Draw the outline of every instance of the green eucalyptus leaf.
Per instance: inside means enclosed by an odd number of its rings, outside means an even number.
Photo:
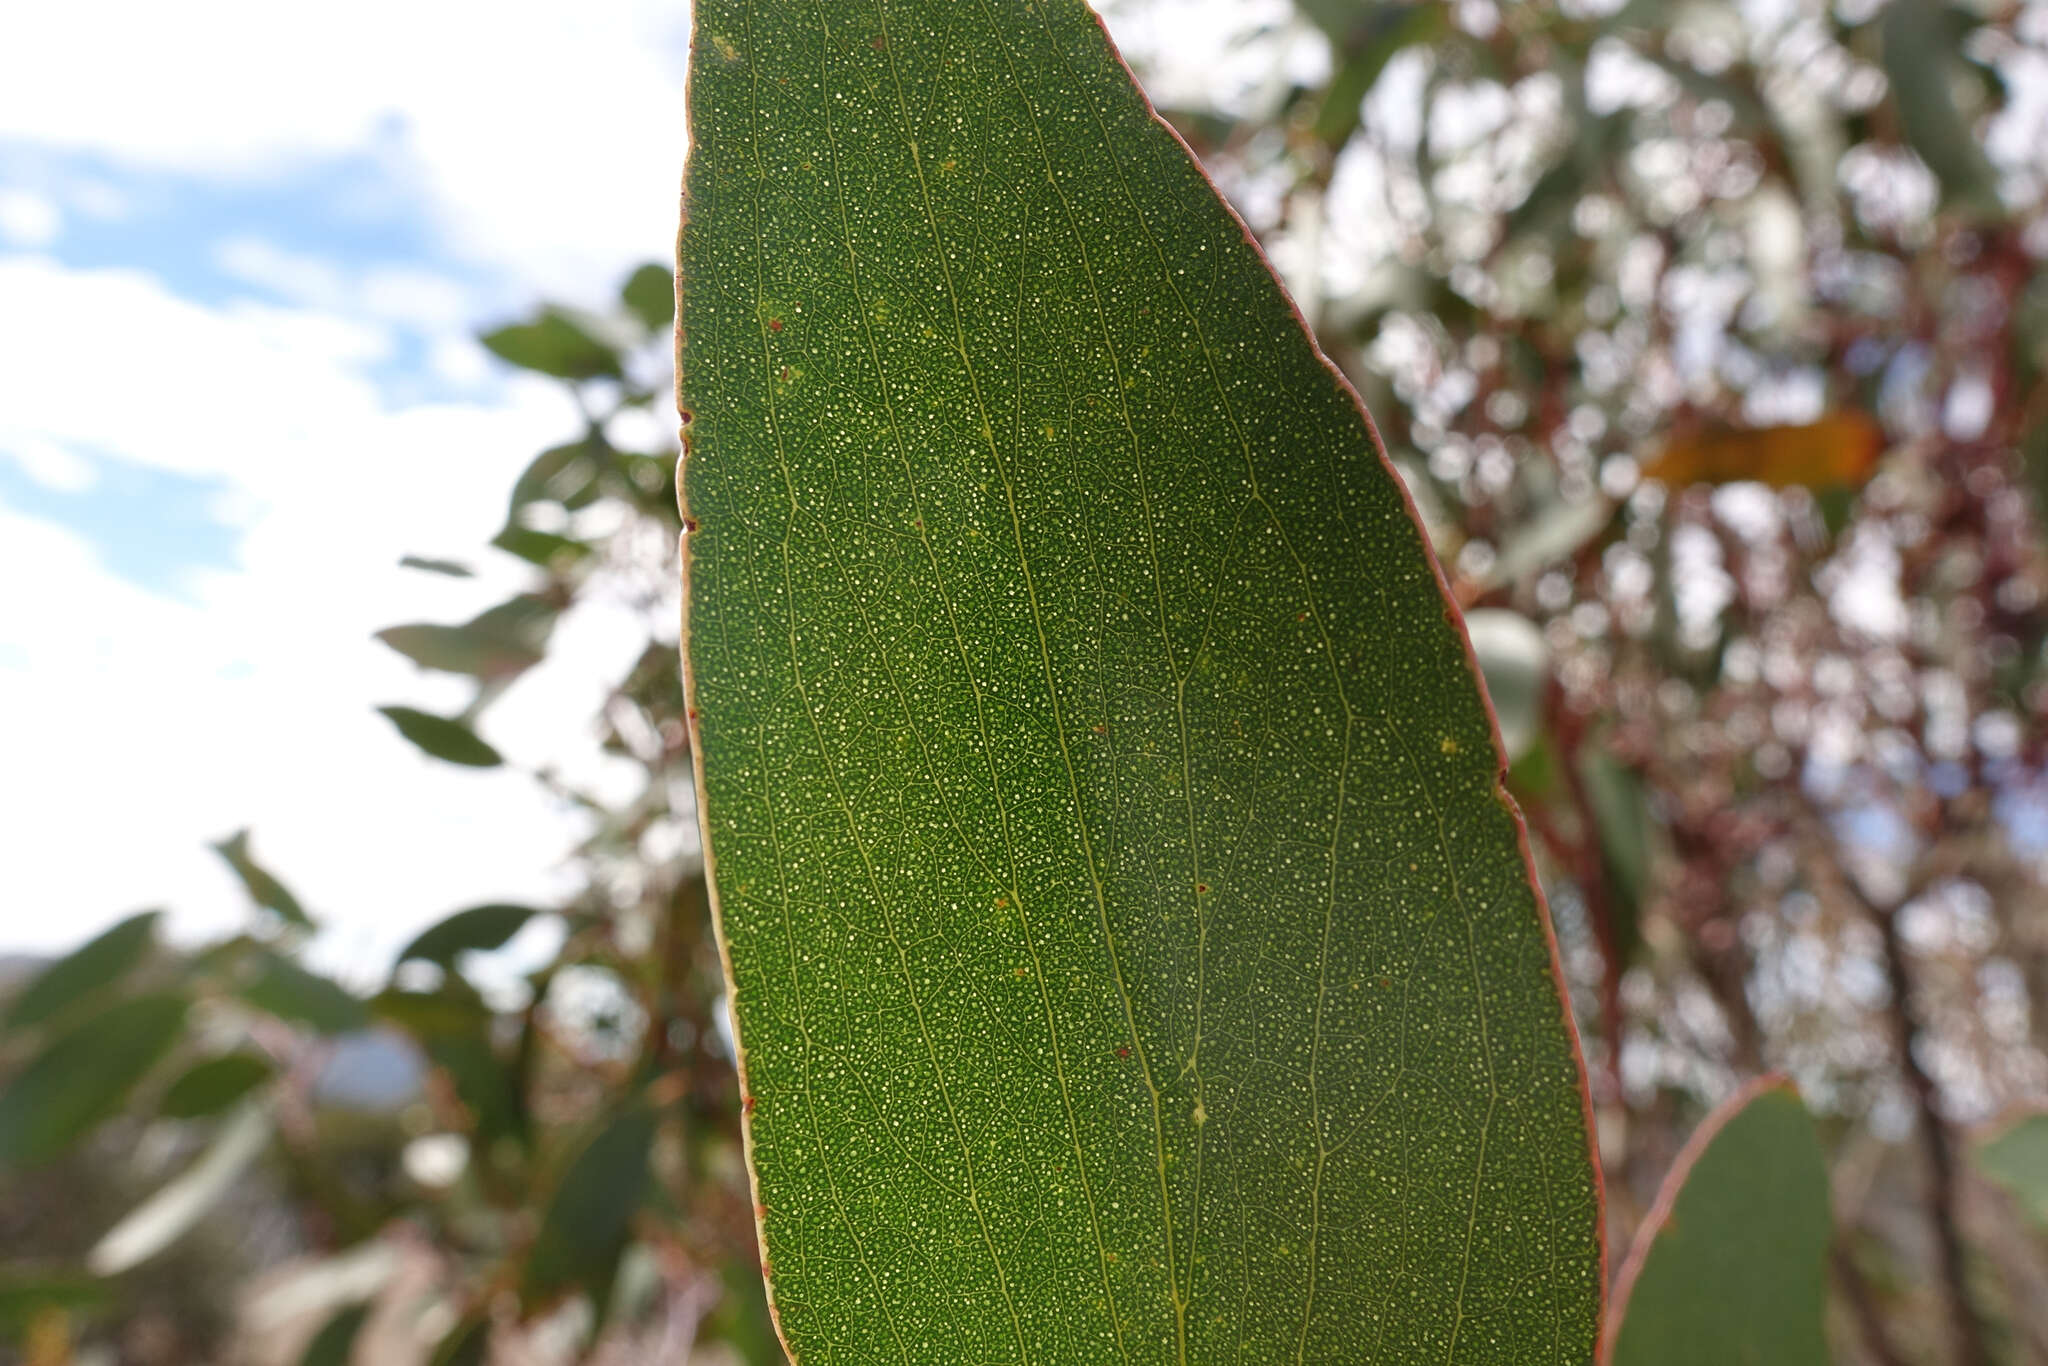
[[[510,364],[553,377],[573,381],[600,378],[619,378],[623,372],[616,348],[593,333],[592,329],[562,309],[543,309],[531,322],[506,326],[483,334],[480,339],[485,347]]]
[[[591,1292],[594,1303],[606,1302],[611,1278],[627,1240],[631,1220],[650,1184],[649,1157],[656,1125],[654,1113],[635,1107],[612,1119],[580,1152],[567,1169],[550,1202],[543,1223],[526,1263],[524,1285],[530,1297],[541,1298],[575,1285]]]
[[[371,1304],[364,1302],[344,1306],[337,1310],[324,1322],[299,1359],[299,1366],[349,1366],[354,1353],[356,1340],[370,1313]]]
[[[1543,695],[1549,679],[1549,652],[1540,629],[1525,616],[1505,609],[1479,609],[1466,613],[1465,621],[1474,656],[1481,669],[1495,713],[1503,748],[1510,764],[1518,762],[1530,751],[1541,733]]]
[[[1824,1366],[1829,1359],[1823,1332],[1827,1262],[1832,1239],[1827,1170],[1813,1124],[1791,1083],[1767,1077],[1722,1104],[1695,1133],[1671,1170],[1622,1270],[1602,1366]]]
[[[258,956],[254,975],[238,986],[237,993],[246,1004],[285,1020],[303,1024],[322,1034],[346,1033],[367,1027],[371,1016],[362,1000],[331,980],[314,973],[281,956],[265,952]]]
[[[458,976],[450,976],[438,989],[430,991],[385,990],[370,998],[365,1004],[374,1018],[388,1023],[422,1041],[444,1034],[478,1032],[488,1030],[492,1014],[487,1004]]]
[[[1438,572],[1354,396],[1315,348],[1247,233],[1134,87],[1096,18],[1077,0],[909,0],[759,11],[730,0],[696,5],[681,326],[690,670],[711,862],[731,971],[771,1292],[798,1360],[1085,1362],[1585,1361],[1597,1335],[1599,1207],[1574,1043],[1486,710]]]
[[[1357,5],[1354,18],[1330,35],[1338,45],[1338,64],[1317,111],[1314,127],[1316,134],[1333,148],[1343,145],[1358,126],[1362,103],[1391,59],[1407,47],[1436,43],[1452,31],[1450,6],[1430,0],[1395,0],[1391,3]]]
[[[621,287],[621,301],[631,313],[651,330],[667,329],[673,323],[675,303],[675,274],[671,267],[649,263],[635,270]]]
[[[492,903],[468,908],[450,915],[421,933],[400,952],[396,961],[423,960],[451,968],[458,953],[474,950],[492,950],[503,946],[540,911],[520,905]]]
[[[2048,1111],[2020,1116],[1973,1150],[1976,1164],[1987,1177],[2007,1191],[2033,1221],[2048,1231]]]
[[[1939,179],[1946,202],[1995,216],[2002,211],[1996,172],[1955,100],[1953,83],[1961,60],[1959,22],[1962,16],[1943,0],[1892,0],[1882,19],[1882,62],[1908,143]]]
[[[24,1334],[39,1315],[54,1310],[71,1315],[88,1314],[108,1306],[113,1299],[113,1288],[95,1277],[56,1270],[10,1267],[0,1268],[0,1341]]]
[[[460,1320],[444,1336],[429,1360],[429,1366],[484,1366],[489,1348],[491,1321],[487,1314],[477,1313]]]
[[[1603,751],[1587,750],[1580,757],[1579,772],[1594,823],[1594,833],[1609,888],[1613,894],[1615,946],[1623,967],[1633,956],[1641,937],[1641,911],[1650,890],[1657,828],[1642,777]]]
[[[516,638],[469,627],[416,623],[387,628],[376,633],[376,638],[424,668],[472,676],[483,679],[511,679],[542,660],[543,652]]]
[[[509,501],[509,509],[514,515],[534,502],[554,502],[572,510],[588,505],[598,495],[597,479],[600,468],[610,457],[610,448],[595,432],[579,440],[544,450],[532,460],[515,483]]]
[[[94,1013],[52,1041],[0,1091],[0,1167],[41,1165],[58,1155],[120,1109],[137,1082],[169,1051],[181,1035],[188,1003],[182,995],[155,992],[125,1000]]]
[[[565,568],[590,555],[593,548],[586,543],[553,533],[544,532],[516,524],[509,524],[491,541],[494,546],[543,569],[552,571]]]
[[[269,1113],[259,1105],[247,1105],[221,1125],[200,1157],[127,1215],[94,1246],[87,1256],[87,1265],[98,1275],[115,1276],[157,1255],[191,1230],[235,1185],[252,1161],[266,1148],[273,1130]]]
[[[500,1137],[524,1142],[528,1131],[526,1109],[516,1069],[498,1054],[485,1028],[466,1032],[440,1031],[424,1040],[424,1048],[430,1060],[444,1072],[458,1099],[470,1114],[477,1151],[488,1152]]]
[[[448,577],[466,578],[474,576],[474,572],[464,563],[450,559],[425,557],[407,554],[400,559],[399,566]]]
[[[248,830],[244,829],[210,846],[229,866],[257,905],[273,912],[289,924],[301,928],[312,928],[313,921],[290,891],[264,867],[256,862],[250,852]]]
[[[494,767],[503,763],[503,756],[461,720],[436,715],[411,708],[396,705],[377,708],[392,723],[403,737],[430,756],[455,764],[473,767]]]
[[[10,1030],[42,1024],[77,1002],[90,997],[112,985],[140,963],[154,945],[156,925],[161,913],[152,909],[127,918],[43,970],[16,995],[1,1018]]]
[[[203,1118],[223,1112],[274,1075],[275,1069],[267,1059],[251,1053],[231,1053],[197,1062],[167,1088],[158,1111],[168,1118],[183,1119]]]

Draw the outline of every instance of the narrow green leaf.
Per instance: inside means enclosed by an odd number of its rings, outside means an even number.
[[[675,275],[671,268],[651,263],[635,269],[621,288],[621,300],[630,312],[652,330],[667,329],[673,321],[675,301]]]
[[[515,1068],[499,1056],[485,1027],[468,1032],[440,1031],[425,1039],[424,1046],[429,1059],[442,1070],[471,1118],[476,1149],[487,1153],[500,1137],[524,1141],[527,1134],[526,1111]]]
[[[490,1342],[490,1318],[483,1314],[472,1314],[457,1323],[444,1337],[430,1358],[429,1366],[484,1366]]]
[[[519,594],[458,626],[416,623],[387,628],[376,633],[377,638],[422,667],[495,681],[509,680],[544,659],[544,647],[560,611],[557,605],[536,594]]]
[[[129,917],[43,970],[14,998],[3,1017],[8,1028],[25,1028],[45,1022],[74,1003],[111,985],[139,964],[155,942],[155,928],[161,912],[151,910]]]
[[[525,1287],[530,1297],[544,1297],[575,1284],[589,1290],[600,1304],[649,1181],[648,1162],[656,1121],[652,1112],[636,1108],[617,1117],[600,1131],[569,1166],[553,1197],[525,1268]]]
[[[551,570],[562,568],[588,556],[593,551],[589,544],[556,534],[541,531],[515,524],[509,524],[492,540],[492,545],[541,568]]]
[[[54,1040],[0,1091],[0,1166],[34,1166],[50,1160],[117,1111],[137,1082],[178,1041],[188,1003],[182,996],[161,993],[134,997],[95,1013]]]
[[[362,1000],[327,978],[318,975],[279,955],[262,953],[255,975],[237,988],[237,994],[248,1004],[285,1020],[302,1023],[323,1034],[347,1033],[368,1026],[370,1016]]]
[[[682,404],[690,414],[687,660],[699,719],[705,819],[733,985],[772,1294],[796,1357],[868,1362],[1573,1361],[1592,1354],[1599,1298],[1598,1208],[1577,1055],[1484,705],[1435,567],[1354,397],[1308,338],[1250,238],[1143,98],[1080,0],[920,0],[756,11],[731,0],[696,5],[682,299]]]
[[[2048,1231],[2048,1112],[2025,1115],[2011,1122],[1973,1152],[1977,1165],[1989,1179],[2002,1186],[2031,1218]]]
[[[195,1063],[167,1089],[159,1106],[160,1113],[169,1118],[184,1119],[202,1118],[223,1112],[274,1075],[274,1068],[268,1060],[251,1053],[232,1053]]]
[[[1939,180],[1946,202],[1994,215],[2002,211],[1996,172],[1956,103],[1952,84],[1960,61],[1958,24],[1964,19],[1943,0],[1892,0],[1882,19],[1882,65],[1893,92],[1906,140]]]
[[[406,739],[430,756],[456,764],[474,767],[494,767],[503,763],[502,755],[460,720],[435,715],[404,706],[385,706],[378,708]]]
[[[420,1040],[450,1033],[480,1032],[488,1028],[492,1013],[483,1000],[458,977],[451,977],[438,990],[421,992],[388,989],[370,998],[365,1004],[375,1018],[391,1024]]]
[[[474,950],[492,950],[503,946],[539,912],[530,907],[496,903],[476,906],[454,913],[421,933],[402,950],[396,961],[423,960],[451,968],[457,953]]]
[[[1649,890],[1652,873],[1655,826],[1643,780],[1638,775],[1601,750],[1588,750],[1580,756],[1579,769],[1595,825],[1594,834],[1614,902],[1616,949],[1624,966],[1633,955],[1641,937],[1641,909]]]
[[[1507,609],[1479,609],[1466,614],[1466,625],[1476,661],[1480,666],[1497,719],[1503,747],[1510,764],[1517,762],[1533,747],[1541,732],[1541,706],[1549,678],[1549,651],[1541,632],[1529,619]]]
[[[449,559],[423,557],[407,554],[399,560],[400,566],[426,572],[451,577],[466,578],[474,576],[474,571],[462,562]]]
[[[1357,20],[1342,34],[1331,35],[1338,41],[1337,68],[1325,92],[1313,126],[1317,136],[1334,148],[1343,145],[1358,126],[1362,103],[1394,56],[1407,47],[1435,43],[1451,31],[1451,7],[1431,0],[1355,6]]]
[[[233,870],[250,896],[259,906],[272,911],[291,924],[303,928],[312,928],[313,922],[290,891],[266,869],[255,861],[249,850],[249,831],[244,829],[210,846]]]
[[[260,1105],[245,1106],[220,1128],[200,1158],[126,1216],[96,1244],[87,1256],[87,1265],[98,1275],[115,1276],[157,1255],[187,1233],[232,1188],[255,1157],[266,1147],[273,1131],[270,1116]]]
[[[515,515],[523,508],[535,502],[546,501],[558,503],[572,510],[587,505],[598,494],[596,484],[599,462],[608,452],[604,444],[593,435],[580,440],[550,448],[537,455],[515,483],[509,499],[509,511]]]
[[[26,1330],[38,1315],[53,1309],[73,1314],[87,1313],[104,1307],[112,1300],[112,1288],[97,1279],[80,1274],[9,1267],[0,1270],[0,1340],[18,1336]]]
[[[1832,1234],[1826,1166],[1811,1120],[1790,1083],[1774,1076],[1753,1084],[1720,1106],[1693,1135],[1666,1178],[1655,1207],[1639,1231],[1621,1276],[1603,1359],[1604,1366],[1822,1366],[1829,1360],[1823,1333],[1827,1260]]]
[[[371,1305],[366,1302],[344,1306],[331,1315],[311,1341],[299,1359],[299,1366],[348,1366],[353,1354],[356,1340],[370,1313]]]
[[[510,679],[541,661],[543,653],[521,642],[460,626],[417,623],[387,628],[376,633],[376,638],[424,668],[488,679]]]
[[[621,377],[621,363],[614,348],[593,334],[590,329],[562,310],[547,307],[530,323],[510,325],[485,333],[479,338],[484,346],[509,364],[568,381]]]

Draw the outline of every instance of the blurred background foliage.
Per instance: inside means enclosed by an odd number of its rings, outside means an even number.
[[[1365,396],[1446,568],[1492,690],[1585,1041],[1616,1264],[1678,1148],[1709,1106],[1761,1071],[1786,1071],[1824,1124],[1835,1207],[1830,1346],[1841,1363],[2048,1363],[2048,687],[2048,284],[2048,4],[1919,0],[1633,0],[1599,3],[1119,0],[1109,19],[1148,88],[1267,247],[1326,351]],[[615,418],[667,410],[671,277],[649,265],[598,311],[549,304],[483,338],[500,359],[571,387],[588,427],[526,469],[491,549],[532,566],[528,590],[461,623],[401,623],[378,638],[422,667],[475,681],[461,714],[387,706],[396,736],[449,763],[499,766],[481,722],[582,602],[632,603],[647,620],[647,648],[591,721],[591,741],[631,765],[631,790],[588,792],[533,774],[587,821],[572,893],[556,905],[466,907],[421,935],[368,995],[316,976],[302,954],[319,927],[244,831],[216,846],[250,893],[247,933],[194,951],[162,945],[147,913],[8,985],[0,1038],[0,1360],[59,1362],[780,1362],[759,1284],[730,1046],[697,846],[675,618],[675,450],[615,446]],[[541,921],[561,929],[540,966],[507,974],[497,950]],[[421,573],[467,576],[463,562],[411,559]]]

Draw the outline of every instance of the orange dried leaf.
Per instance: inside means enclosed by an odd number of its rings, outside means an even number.
[[[1754,428],[1703,427],[1674,436],[1644,473],[1671,485],[1756,481],[1778,488],[1801,486],[1815,489],[1856,488],[1869,479],[1885,446],[1884,434],[1875,420],[1860,411],[1846,410],[1826,415],[1815,423]]]

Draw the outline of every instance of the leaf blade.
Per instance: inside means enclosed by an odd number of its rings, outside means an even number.
[[[48,1044],[0,1093],[0,1165],[33,1167],[51,1159],[114,1113],[138,1081],[170,1048],[180,1033],[188,1003],[184,997],[169,992],[134,997],[92,1015]]]
[[[391,705],[377,708],[405,739],[431,757],[462,766],[484,768],[501,766],[504,761],[500,752],[476,734],[472,728],[459,719],[440,716],[409,707]]]
[[[472,907],[453,913],[422,932],[403,948],[395,961],[424,960],[449,969],[456,956],[465,951],[488,951],[502,947],[540,911],[530,907],[505,903],[490,903]]]
[[[188,1068],[166,1091],[158,1110],[166,1117],[180,1119],[204,1118],[222,1112],[273,1076],[276,1068],[266,1059],[251,1053],[241,1052],[205,1059]]]
[[[1093,18],[1076,2],[790,13],[763,27],[732,2],[697,7],[682,310],[689,663],[708,841],[743,1056],[770,1282],[789,1344],[861,1360],[1416,1359],[1537,1332],[1591,1353],[1598,1299],[1597,1211],[1575,1052],[1483,702],[1431,559],[1353,398],[1315,350],[1237,221],[1138,95]],[[1396,1182],[1470,1216],[1407,1226],[1366,1155],[1405,1149],[1424,1131],[1442,1139]],[[1560,1267],[1535,1297],[1505,1292],[1520,1258]],[[1251,1060],[1271,1048],[1300,1061],[1285,1080]],[[1527,1215],[1530,1239],[1477,1234]],[[1358,1328],[1361,1298],[1383,1316],[1377,1337]],[[1494,1076],[1530,1079],[1503,1108]],[[1430,1029],[1403,1031],[1422,999]]]
[[[1832,1236],[1826,1168],[1811,1119],[1788,1080],[1766,1076],[1723,1103],[1696,1131],[1670,1172],[1623,1270],[1602,1361],[1605,1366],[1726,1366],[1762,1360],[1792,1366],[1821,1366],[1828,1358],[1823,1328],[1827,1258]]]
[[[142,960],[155,942],[155,927],[161,912],[146,911],[123,920],[41,972],[10,1002],[4,1018],[8,1028],[23,1028],[44,1023],[74,1003],[101,990],[127,974]]]

